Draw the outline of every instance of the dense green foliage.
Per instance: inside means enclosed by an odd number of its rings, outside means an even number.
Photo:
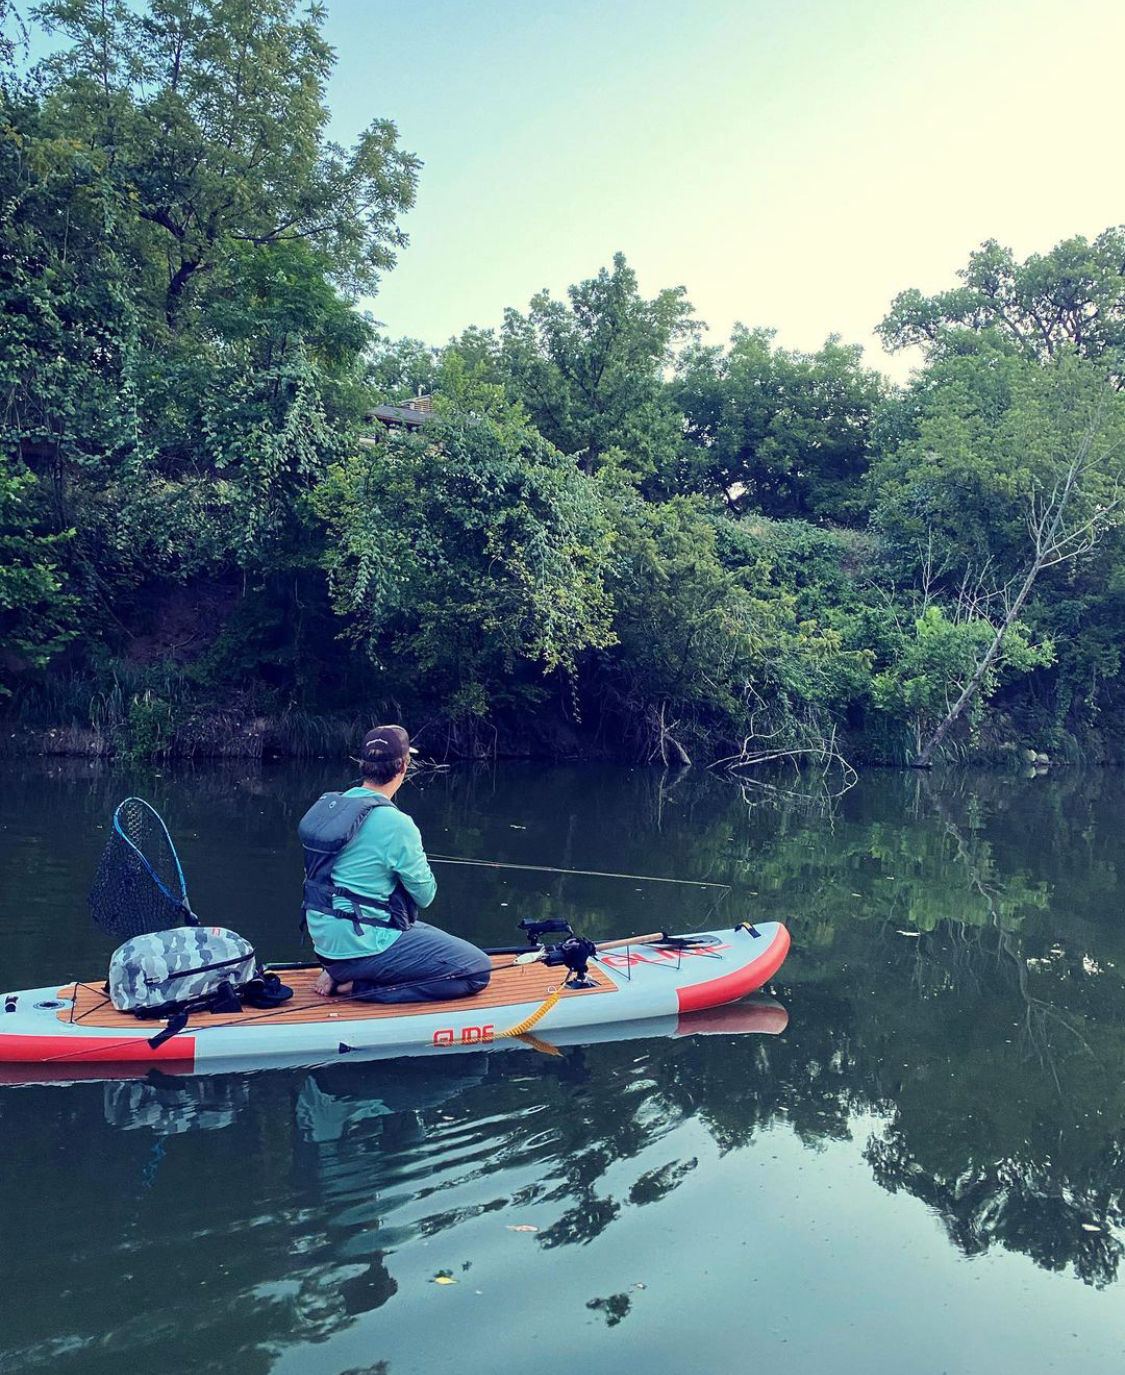
[[[328,539],[325,562],[336,609],[380,673],[382,696],[431,697],[445,704],[454,719],[488,717],[499,704],[536,708],[545,697],[546,674],[575,672],[580,653],[613,642],[605,574],[610,534],[605,512],[581,474],[517,412],[501,405],[495,418],[483,410],[470,414],[445,406],[424,436],[392,436],[380,444],[363,446],[333,470],[317,491],[313,505],[324,521]]]
[[[919,343],[933,356],[958,346],[958,333],[991,331],[1029,357],[1049,358],[1072,349],[1088,359],[1102,359],[1113,373],[1120,373],[1125,362],[1125,306],[1122,277],[1125,266],[1125,225],[1106,230],[1092,244],[1080,236],[1063,242],[1046,254],[1035,254],[1022,263],[995,241],[988,241],[972,254],[962,275],[962,286],[928,297],[913,289],[899,294],[879,331],[890,348]]]
[[[746,505],[776,517],[826,518],[844,523],[865,522],[860,480],[867,468],[868,427],[885,389],[876,373],[862,369],[860,350],[830,338],[814,356],[798,355],[773,346],[771,331],[737,327],[729,349],[698,347],[688,351],[682,361],[675,391],[692,443],[684,462],[686,480],[702,490],[722,492],[736,511]]]
[[[200,740],[200,720],[311,719],[393,713],[428,721],[452,749],[607,750],[646,760],[844,750],[893,762],[913,754],[969,684],[974,700],[948,741],[955,749],[1082,748],[1113,757],[1124,725],[1125,561],[1116,492],[1125,438],[1125,233],[1069,241],[1022,263],[992,242],[971,256],[960,286],[932,297],[903,292],[881,327],[888,346],[921,345],[925,363],[906,388],[893,388],[835,336],[812,354],[779,348],[770,329],[737,327],[727,347],[707,344],[682,287],[645,296],[623,255],[559,299],[544,290],[495,330],[471,328],[444,347],[381,338],[355,303],[393,264],[420,166],[379,117],[346,150],[326,138],[325,85],[333,64],[317,11],[299,12],[294,0],[149,0],[138,15],[123,3],[48,0],[37,17],[55,33],[54,56],[25,71],[11,9],[0,55],[0,370],[4,420],[0,440],[0,687],[11,711],[50,725],[90,724],[146,751]],[[423,393],[435,410],[415,430],[383,430],[371,410]],[[1058,510],[1056,558],[1038,554],[1033,531]]]

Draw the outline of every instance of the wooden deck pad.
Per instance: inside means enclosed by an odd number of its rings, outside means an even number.
[[[341,998],[320,998],[311,991],[319,970],[277,971],[284,984],[294,989],[294,997],[274,1010],[246,1009],[240,1013],[192,1014],[191,1030],[203,1030],[209,1025],[252,1026],[381,1018],[419,1014],[463,1011],[469,1007],[484,1009],[503,1005],[543,1001],[568,974],[564,966],[549,967],[539,963],[513,967],[511,955],[492,956],[494,972],[487,989],[466,999],[390,1004],[367,1003]],[[57,996],[69,1004],[57,1013],[59,1021],[91,1027],[131,1030],[162,1024],[159,1019],[143,1020],[114,1009],[99,984],[69,984],[59,989]],[[597,982],[596,988],[565,991],[564,998],[591,996],[618,991],[603,971],[594,968],[590,974]],[[70,1004],[77,988],[77,1003],[72,1012]]]

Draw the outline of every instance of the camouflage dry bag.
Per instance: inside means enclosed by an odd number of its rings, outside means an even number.
[[[184,927],[135,936],[119,947],[111,958],[108,984],[111,1001],[117,1010],[143,1013],[187,1005],[199,1005],[225,985],[236,991],[254,977],[256,970],[255,952],[250,944],[240,936],[221,927]]]

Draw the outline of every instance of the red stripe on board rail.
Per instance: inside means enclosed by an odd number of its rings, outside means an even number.
[[[151,1048],[146,1039],[97,1038],[66,1035],[42,1036],[16,1034],[0,1037],[0,1058],[8,1062],[54,1064],[94,1062],[123,1063],[141,1061],[148,1063],[160,1061],[194,1061],[195,1045],[193,1037],[174,1037],[156,1049]]]
[[[779,924],[777,934],[760,956],[743,968],[715,979],[683,987],[678,990],[679,1009],[681,1013],[703,1009],[733,1001],[758,989],[776,973],[786,958],[790,945],[790,936],[785,926]]]

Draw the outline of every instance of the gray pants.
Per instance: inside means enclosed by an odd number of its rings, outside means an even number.
[[[477,993],[487,986],[491,973],[491,962],[486,954],[470,942],[418,920],[381,954],[338,960],[317,957],[335,983],[353,982],[352,998],[378,1003],[399,1003],[461,998]]]

